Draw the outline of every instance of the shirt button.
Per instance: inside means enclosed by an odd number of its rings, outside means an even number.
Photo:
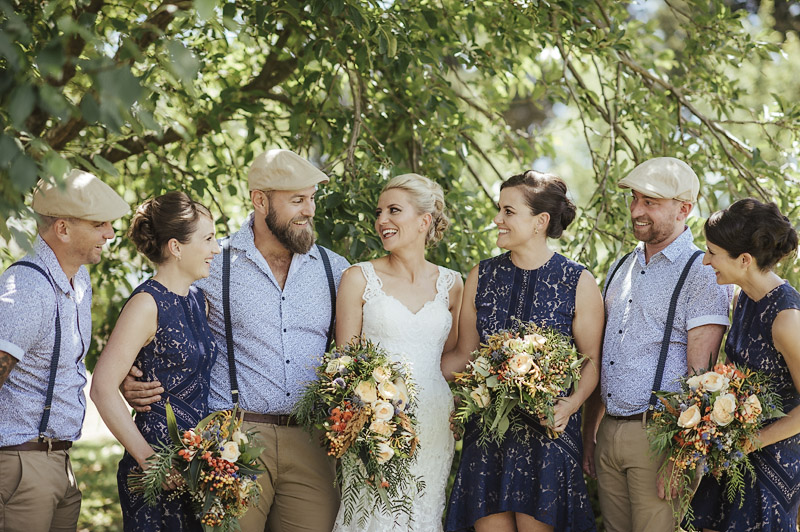
[[[290,360],[286,360],[286,364],[289,364],[290,362]]]
[[[287,330],[285,327],[283,330],[284,333],[288,331]]]
[[[645,271],[643,270],[639,273],[644,274],[645,274]]]
[[[284,302],[286,298],[285,297],[285,296],[282,296],[281,298]]]
[[[614,361],[610,361],[610,365],[614,365]]]
[[[621,334],[623,333],[623,330],[620,330],[618,331],[620,335]]]
[[[632,299],[630,299],[629,298],[628,303],[632,303]]]
[[[610,397],[613,395],[610,393],[608,393],[607,396]]]
[[[290,396],[290,392],[288,392],[287,391],[286,396]]]

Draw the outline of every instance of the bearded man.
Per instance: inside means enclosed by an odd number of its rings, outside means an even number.
[[[658,157],[641,163],[619,182],[619,187],[631,189],[629,206],[634,237],[640,241],[634,250],[613,264],[605,282],[604,299],[607,320],[603,343],[600,384],[586,404],[584,423],[584,471],[598,479],[599,503],[608,532],[668,532],[677,529],[669,500],[678,495],[675,489],[665,490],[664,476],[658,474],[663,460],[650,454],[645,424],[656,404],[654,392],[660,390],[679,391],[679,377],[706,368],[710,355],[716,356],[727,325],[732,289],[716,283],[713,269],[703,265],[686,220],[697,201],[700,180],[688,164],[673,157]]]
[[[305,383],[314,379],[314,368],[328,346],[332,334],[335,295],[343,270],[350,266],[343,257],[314,244],[313,221],[317,183],[328,182],[328,176],[292,151],[276,149],[257,156],[247,174],[253,210],[240,230],[221,242],[223,253],[215,257],[209,277],[196,282],[206,295],[209,308],[209,323],[224,356],[220,355],[212,369],[209,406],[212,411],[230,409],[236,402],[244,411],[245,428],[257,431],[265,450],[261,457],[268,471],[258,478],[263,490],[258,506],[250,509],[240,521],[243,532],[264,531],[266,525],[271,532],[331,530],[338,510],[339,498],[334,483],[334,464],[317,440],[296,425],[291,413]],[[138,382],[130,376],[122,386],[127,401],[140,411],[147,411],[151,402],[166,400],[159,382]],[[135,367],[130,375],[142,376]]]

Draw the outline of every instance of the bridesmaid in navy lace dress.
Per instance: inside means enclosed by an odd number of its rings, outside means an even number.
[[[190,285],[197,279],[208,276],[211,259],[220,251],[214,236],[214,224],[208,210],[181,192],[173,192],[150,200],[140,206],[133,218],[130,235],[138,250],[157,266],[156,274],[136,288],[124,308],[95,368],[91,395],[104,421],[126,450],[119,466],[117,478],[125,531],[201,531],[202,527],[192,511],[187,496],[171,497],[162,493],[156,506],[148,506],[141,493],[132,493],[127,486],[128,474],[146,467],[146,459],[153,454],[153,446],[160,442],[171,443],[166,424],[165,403],[169,401],[176,415],[179,429],[190,429],[207,414],[210,369],[217,354],[217,348],[206,320],[206,305],[203,293]],[[159,401],[152,404],[150,411],[136,414],[133,420],[117,390],[133,363],[141,369],[145,379],[161,381],[164,390]],[[176,480],[170,479],[165,486],[168,490],[177,487]]]
[[[598,363],[604,316],[600,292],[592,275],[582,266],[550,250],[546,238],[558,238],[575,216],[575,208],[566,196],[566,184],[555,176],[529,171],[506,180],[501,187],[499,213],[494,220],[500,232],[496,244],[510,252],[481,262],[471,271],[466,282],[461,314],[458,345],[443,361],[444,375],[463,370],[471,352],[489,335],[510,326],[514,318],[552,327],[573,338],[579,351],[588,357],[577,390],[557,403],[553,429],[560,433],[559,439],[550,439],[539,419],[526,419],[525,428],[514,434],[508,434],[501,444],[478,445],[478,427],[468,425],[464,437],[462,456],[449,504],[445,527],[447,531],[467,530],[474,526],[476,531],[519,532],[555,530],[562,532],[595,530],[594,520],[581,469],[582,453],[580,407],[596,386],[598,379]]]
[[[749,444],[750,460],[756,471],[755,484],[751,485],[752,475],[746,474],[743,501],[737,498],[729,504],[725,491],[726,487],[711,476],[704,477],[693,500],[694,526],[715,531],[776,531],[795,532],[800,501],[800,294],[770,269],[782,258],[798,248],[798,235],[786,217],[782,216],[774,203],[765,204],[752,199],[744,199],[711,216],[705,225],[708,249],[703,262],[715,268],[718,284],[735,284],[741,287],[734,309],[731,328],[726,341],[725,350],[728,360],[771,374],[773,385],[782,398],[783,411],[788,415],[765,426],[760,432],[758,438],[761,448],[756,450]]]

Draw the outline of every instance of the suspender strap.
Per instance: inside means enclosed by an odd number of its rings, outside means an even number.
[[[24,266],[35,270],[42,274],[54,290],[56,297],[55,301],[56,305],[55,338],[51,359],[48,384],[45,397],[45,405],[38,429],[39,437],[39,442],[43,442],[48,424],[50,415],[56,377],[61,348],[61,333],[60,312],[58,302],[58,293],[54,283],[49,274],[42,268],[34,263],[27,261],[19,261],[9,266]]]
[[[657,401],[657,397],[655,393],[661,389],[661,387],[672,330],[679,296],[692,265],[700,254],[704,253],[700,250],[696,250],[687,262],[678,280],[672,295],[668,312],[664,333],[658,365],[649,402],[649,409],[653,410]]]
[[[334,331],[334,326],[336,310],[336,289],[331,266],[329,258],[325,250],[322,246],[316,245],[322,259],[329,287],[331,303],[331,315],[326,346],[326,351],[331,349]]]
[[[222,280],[223,312],[227,354],[230,386],[232,398],[234,406],[238,406],[239,400],[239,390],[235,362],[231,319],[230,300],[230,270],[231,266],[230,249],[230,238],[226,238],[222,243],[223,257],[223,275]]]
[[[617,272],[621,267],[627,259],[634,252],[630,252],[625,255],[619,261],[616,266],[611,272],[607,279],[603,293],[603,298],[605,299],[606,294],[610,286],[612,280]]]

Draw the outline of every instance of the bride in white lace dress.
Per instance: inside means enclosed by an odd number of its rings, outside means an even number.
[[[441,353],[455,345],[463,281],[458,273],[424,260],[425,245],[439,240],[448,223],[444,210],[444,200],[441,187],[427,178],[414,174],[407,174],[393,178],[382,191],[376,211],[375,227],[388,254],[376,260],[357,264],[346,271],[342,277],[337,299],[336,342],[342,344],[361,334],[378,343],[395,359],[410,362],[413,379],[417,387],[417,415],[420,446],[411,473],[426,482],[422,494],[413,494],[411,517],[373,514],[362,527],[356,514],[348,525],[344,525],[344,507],[340,508],[333,532],[381,532],[392,531],[441,532],[445,502],[445,491],[453,455],[453,439],[449,429],[449,416],[452,409],[452,397],[440,367]],[[364,479],[345,479],[344,482],[363,483]]]

